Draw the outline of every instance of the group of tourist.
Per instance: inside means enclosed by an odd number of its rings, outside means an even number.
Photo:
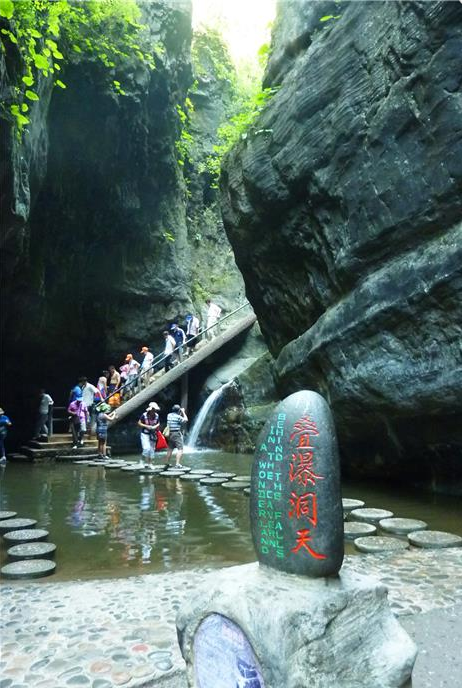
[[[137,361],[132,353],[128,353],[118,371],[114,365],[110,365],[107,370],[103,370],[95,386],[82,376],[71,390],[67,409],[73,441],[73,449],[83,446],[85,433],[91,436],[94,427],[98,441],[98,451],[101,456],[106,457],[107,428],[109,421],[114,420],[116,408],[125,400],[131,397],[148,384],[153,373],[154,355],[147,346],[143,346],[140,351],[142,358],[141,362]],[[164,368],[166,372],[194,353],[201,332],[199,318],[189,312],[185,317],[184,329],[175,322],[163,332],[165,343],[163,354]],[[150,462],[161,439],[152,429],[152,419],[157,416],[158,405],[153,401],[138,422],[141,429],[142,454],[145,461]],[[167,426],[170,432],[170,438],[168,442],[167,464],[171,457],[173,449],[177,450],[176,462],[180,465],[183,450],[182,427],[188,420],[184,411],[176,404],[167,418]],[[37,440],[46,439],[49,433],[48,421],[55,402],[45,389],[40,389],[36,424],[33,439]],[[216,325],[223,311],[218,305],[206,299],[207,310],[205,334],[208,341],[216,336]],[[12,424],[8,416],[0,408],[0,462],[4,463],[6,459],[4,442],[9,428]]]

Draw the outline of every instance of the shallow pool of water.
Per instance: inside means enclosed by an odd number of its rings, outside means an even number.
[[[1,472],[0,509],[18,511],[18,516],[36,518],[39,526],[50,532],[49,541],[56,543],[57,574],[45,580],[111,577],[194,568],[217,567],[249,562],[255,559],[250,533],[248,497],[241,493],[160,476],[152,477],[95,467],[71,464],[8,464]],[[362,499],[370,506],[390,509],[398,516],[419,518],[428,522],[430,528],[455,532],[462,535],[460,499],[412,493],[394,488],[375,487],[368,484],[343,485],[343,496]],[[249,474],[252,456],[216,452],[198,452],[188,456],[186,462],[191,466]],[[6,546],[1,544],[1,563],[6,563]],[[347,545],[346,552],[353,552],[352,545]],[[123,457],[136,462],[139,457]]]

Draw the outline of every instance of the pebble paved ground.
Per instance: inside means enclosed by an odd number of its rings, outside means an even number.
[[[0,688],[102,688],[148,686],[167,688],[185,688],[184,666],[176,640],[175,617],[184,596],[193,594],[197,584],[214,576],[214,571],[207,570],[94,581],[21,583],[3,585],[1,589],[1,625]],[[425,628],[435,628],[428,619],[436,611],[441,617],[440,624],[458,623],[460,637],[461,617],[454,616],[453,609],[462,609],[462,547],[443,550],[410,551],[346,557],[344,566],[360,573],[374,575],[388,586],[390,603],[394,612],[402,617],[408,629],[421,645],[428,641],[428,651],[434,654],[438,636],[434,629],[433,636],[420,631],[419,618]],[[441,682],[433,675],[431,684],[427,681],[429,661],[425,647],[417,662],[413,688],[440,687],[461,688],[462,684],[447,683],[448,675],[462,675],[453,668],[453,674],[443,671]],[[460,652],[453,652],[453,662],[459,661]],[[447,631],[449,649],[454,635]]]

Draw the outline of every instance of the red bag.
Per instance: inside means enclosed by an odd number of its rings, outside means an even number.
[[[157,430],[156,450],[159,450],[168,448],[168,445],[166,440],[164,436],[161,431]]]

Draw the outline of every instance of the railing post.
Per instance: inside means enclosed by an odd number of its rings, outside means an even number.
[[[188,399],[189,377],[188,373],[185,373],[181,378],[181,407],[185,409],[187,409],[188,403]]]
[[[48,435],[50,438],[53,434],[53,413],[54,405],[50,405],[48,411],[48,424],[47,422],[48,428]]]

